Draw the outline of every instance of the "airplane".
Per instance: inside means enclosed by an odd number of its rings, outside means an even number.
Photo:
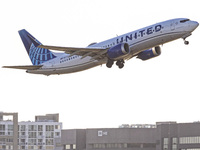
[[[109,68],[111,68],[115,61],[118,68],[123,68],[125,61],[135,57],[142,60],[148,60],[155,57],[159,56],[161,53],[161,49],[160,45],[170,42],[177,39],[182,38],[187,46],[190,42],[185,39],[190,36],[193,31],[198,27],[199,23],[191,20],[187,18],[177,18],[154,24],[141,29],[124,34],[99,43],[93,43],[88,46],[84,48],[80,47],[70,47],[50,46],[44,45],[40,42],[24,29],[20,30],[19,33],[25,47],[33,65],[23,66],[3,66],[3,68],[25,69],[27,73],[50,75],[55,74],[63,74],[77,72],[81,71],[104,64]],[[58,53],[53,51],[58,51],[64,53]]]

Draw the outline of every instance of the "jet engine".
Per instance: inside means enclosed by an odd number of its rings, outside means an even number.
[[[113,47],[112,47],[107,51],[107,55],[109,59],[113,60],[117,60],[122,59],[128,54],[129,54],[130,50],[129,45],[126,43],[121,43],[117,45]]]
[[[159,56],[161,54],[161,50],[160,46],[156,46],[156,47],[143,51],[138,54],[137,58],[141,59],[142,60],[146,60]]]

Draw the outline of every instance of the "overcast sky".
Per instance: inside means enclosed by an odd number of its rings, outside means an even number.
[[[188,38],[190,45],[186,46],[182,39],[161,46],[162,50],[161,56],[147,61],[142,61],[138,59],[134,58],[126,62],[124,68],[120,70],[115,64],[112,69],[108,69],[105,65],[81,72],[70,74],[49,76],[28,74],[23,70],[16,70],[0,68],[0,84],[1,88],[0,101],[0,111],[7,112],[19,112],[19,121],[34,121],[34,115],[43,115],[51,113],[60,113],[60,121],[65,129],[76,128],[92,128],[117,127],[121,124],[154,123],[158,121],[166,121],[191,122],[200,120],[200,73],[199,69],[200,61],[200,50],[199,46],[200,36],[200,28],[196,28],[192,36]],[[134,1],[130,0],[53,0],[7,0],[0,2],[0,39],[1,43],[0,50],[0,66],[9,65],[32,65],[29,58],[18,34],[18,30],[23,29],[27,30],[41,42],[47,45],[84,47],[93,42],[99,42],[159,22],[175,18],[188,18],[200,22],[199,0],[170,0],[166,1],[156,0],[149,1],[145,0]]]

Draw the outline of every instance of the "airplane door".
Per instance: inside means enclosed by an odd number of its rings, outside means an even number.
[[[173,20],[170,25],[171,27],[172,32],[174,29],[175,31],[175,22]]]

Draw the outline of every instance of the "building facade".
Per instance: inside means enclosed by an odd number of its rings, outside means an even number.
[[[0,112],[0,149],[12,149],[17,150],[18,146],[18,114],[16,113],[8,113]],[[4,117],[9,117],[5,119],[4,118]]]
[[[62,134],[61,143],[64,150],[123,150],[200,150],[200,122],[192,123],[187,123],[165,122],[157,123],[155,125],[130,125],[132,126],[124,125],[119,128],[110,128],[88,129],[84,129],[62,130]]]
[[[0,141],[0,150],[2,149],[5,150],[9,149],[20,150],[48,150],[46,149],[53,150],[60,150],[63,148],[60,146],[61,138],[62,123],[59,122],[59,115],[57,114],[48,114],[44,116],[36,116],[35,118],[35,122],[29,122],[31,121],[23,122],[18,122],[17,125],[13,125],[13,121],[9,120],[3,121],[2,119],[0,122],[0,138],[4,139]],[[15,148],[13,143],[13,141],[17,141],[15,143]],[[16,131],[14,131],[14,126],[16,126]]]
[[[19,122],[19,145],[18,149],[21,150],[27,149],[32,150],[45,149],[43,150],[49,149],[54,150],[56,146],[55,139],[60,138],[61,138],[61,134],[62,124],[58,122]]]
[[[166,150],[200,150],[200,122],[188,123],[177,123],[174,122],[170,123],[157,123],[157,138],[158,142],[157,146],[157,150],[159,149]]]

